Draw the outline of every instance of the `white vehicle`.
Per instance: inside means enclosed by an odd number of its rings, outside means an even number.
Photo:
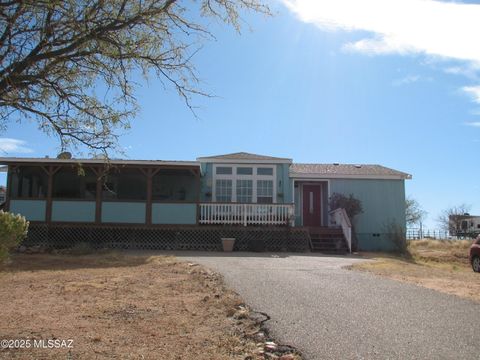
[[[480,234],[480,216],[475,216],[467,214],[462,215],[452,215],[449,217],[450,229],[450,234],[455,236],[462,237],[469,237],[474,238]]]

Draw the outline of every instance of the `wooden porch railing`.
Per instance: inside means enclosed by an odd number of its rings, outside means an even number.
[[[349,249],[350,254],[352,251],[352,226],[349,218],[344,208],[339,208],[330,212],[331,223],[341,227]]]
[[[294,217],[294,204],[266,204],[222,203],[200,203],[200,211],[199,224],[237,224],[246,226],[251,225],[293,225]]]

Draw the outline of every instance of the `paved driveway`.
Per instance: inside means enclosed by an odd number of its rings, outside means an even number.
[[[350,257],[327,257],[307,254],[302,255],[251,253],[193,253],[177,252],[177,257],[202,264],[223,274],[228,285],[233,288],[256,310],[268,313],[272,318],[268,323],[269,330],[276,339],[285,344],[293,345],[303,352],[307,359],[480,359],[480,304],[430,290],[381,278],[373,275],[346,270],[341,267],[361,260]]]

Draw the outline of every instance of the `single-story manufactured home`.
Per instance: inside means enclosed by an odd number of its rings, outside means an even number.
[[[303,250],[307,247],[320,251],[383,250],[392,250],[398,230],[405,231],[405,180],[412,178],[409,174],[378,165],[318,164],[293,163],[292,159],[259,155],[241,152],[200,158],[194,161],[74,159],[70,158],[0,158],[0,163],[7,172],[7,194],[3,209],[24,215],[32,224],[28,241],[60,245],[73,239],[86,238],[90,243],[115,244],[131,247],[140,244],[144,247],[161,248],[219,249],[221,236],[234,236],[239,240],[234,248],[245,251],[257,239],[263,239],[263,247],[269,249]],[[344,208],[332,209],[328,200],[335,193],[354,197],[360,201],[363,212],[350,220]]]

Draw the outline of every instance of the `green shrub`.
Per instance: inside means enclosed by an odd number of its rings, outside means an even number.
[[[23,216],[19,215],[15,215],[11,213],[0,210],[0,263],[8,259],[10,250],[15,247],[19,245],[20,243],[27,235],[28,228],[29,224]]]

